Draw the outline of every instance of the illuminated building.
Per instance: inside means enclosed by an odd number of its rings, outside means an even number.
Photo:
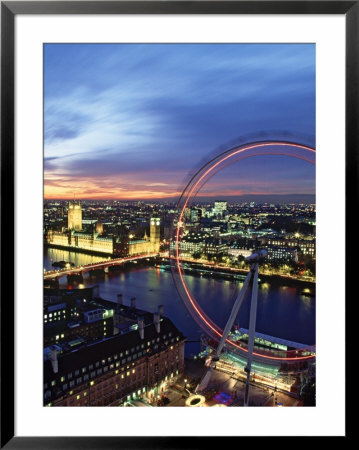
[[[143,239],[139,239],[135,240],[130,239],[128,242],[128,255],[130,256],[138,254],[151,253],[158,253],[160,248],[160,218],[153,215],[150,219],[150,237],[148,237],[146,233]]]
[[[252,218],[250,216],[242,214],[240,217],[240,221],[244,224],[247,225],[251,225],[252,223]]]
[[[70,201],[68,207],[68,229],[70,230],[74,230],[81,231],[82,229],[82,208],[81,203],[74,200],[75,201]]]
[[[103,225],[100,219],[99,218],[95,225],[95,229],[97,234],[99,235],[103,234]]]
[[[114,323],[113,318],[114,312],[113,305],[109,304],[104,306],[96,302],[93,298],[94,295],[98,295],[98,287],[76,290],[61,290],[45,289],[44,304],[44,344],[47,345],[55,344],[65,340],[84,338],[100,339],[104,337],[113,335]]]
[[[268,246],[266,248],[268,252],[267,259],[269,262],[278,261],[291,261],[298,262],[298,255],[297,250],[296,248],[282,247]]]
[[[228,255],[233,257],[238,258],[239,256],[243,256],[245,258],[249,256],[253,253],[253,249],[250,250],[241,248],[230,247],[228,250]]]
[[[228,248],[227,243],[221,240],[222,239],[210,238],[206,238],[205,241],[204,252],[207,256],[211,256],[224,255],[228,254]]]
[[[180,255],[185,256],[192,257],[194,253],[195,254],[202,254],[203,252],[204,245],[202,241],[201,241],[182,240],[179,244],[180,250]]]
[[[162,393],[168,382],[172,382],[184,372],[184,346],[185,338],[168,318],[162,317],[157,313],[153,314],[147,313],[137,317],[138,328],[94,343],[76,341],[70,349],[67,342],[45,348],[44,353],[44,405],[53,406],[114,406],[141,397],[150,398],[155,395]],[[133,313],[140,311],[132,308]]]
[[[207,233],[201,233],[189,232],[183,236],[179,244],[179,249],[182,256],[186,256],[191,257],[195,254],[202,254],[204,250],[205,240],[210,235]],[[174,249],[174,243],[171,243],[171,248]]]
[[[83,250],[91,252],[112,255],[114,252],[114,241],[113,237],[99,237],[98,233],[87,233],[77,232],[73,230],[71,232],[65,233],[50,230],[47,235],[46,240],[46,244],[56,247],[65,247],[74,250]]]
[[[216,201],[215,203],[214,201],[214,206],[213,210],[212,210],[214,214],[223,214],[227,209],[227,201]]]
[[[93,339],[100,339],[104,337],[113,335],[113,310],[106,310],[92,302],[88,306],[88,311],[81,311],[75,319],[69,322],[64,320],[55,321],[54,323],[48,323],[44,325],[44,344],[47,345],[55,344],[65,340],[73,339],[75,342],[79,339],[86,337]]]
[[[124,237],[103,237],[99,231],[103,230],[103,225],[100,220],[97,221],[95,227],[96,230],[91,233],[86,233],[72,229],[64,232],[49,230],[45,239],[47,245],[60,248],[64,247],[73,250],[86,251],[92,253],[98,253],[108,255],[114,255],[129,256],[147,253],[158,253],[160,248],[160,217],[151,217],[150,222],[150,238],[145,234],[144,238],[135,240]]]
[[[153,247],[153,252],[157,252],[159,251],[160,243],[160,218],[158,217],[151,217],[150,222],[150,242]]]
[[[191,213],[190,218],[191,222],[198,223],[196,222],[200,222],[202,215],[202,210],[198,208],[191,208]]]
[[[316,243],[315,239],[289,239],[273,238],[269,238],[268,241],[268,246],[284,247],[293,248],[298,247],[303,255],[309,255],[314,258],[316,254]]]

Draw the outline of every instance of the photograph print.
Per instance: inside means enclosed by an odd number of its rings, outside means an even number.
[[[303,407],[316,405],[316,231],[315,164],[316,44],[130,44],[50,43],[43,46],[44,82],[43,321],[43,406],[194,407]]]

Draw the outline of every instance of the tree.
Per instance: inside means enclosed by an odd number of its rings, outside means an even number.
[[[300,394],[300,398],[303,402],[304,407],[305,406],[315,406],[316,404],[316,388],[315,379],[313,376],[313,378],[309,380],[307,384],[303,387]]]
[[[223,253],[217,253],[219,254],[215,255],[213,259],[214,259],[214,261],[218,263],[223,261],[224,255]]]

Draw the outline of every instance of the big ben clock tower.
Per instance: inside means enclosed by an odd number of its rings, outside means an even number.
[[[160,218],[155,216],[152,216],[150,220],[150,241],[153,253],[154,252],[159,252],[160,246]]]
[[[69,201],[68,212],[68,229],[77,231],[81,231],[82,229],[82,210],[81,203],[74,200],[73,202]]]

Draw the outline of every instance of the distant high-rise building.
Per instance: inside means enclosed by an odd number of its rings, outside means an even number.
[[[227,212],[227,201],[216,201],[215,203],[214,201],[214,206],[212,211],[215,216],[219,215],[223,216],[223,214],[226,210]]]
[[[69,202],[68,211],[68,229],[72,230],[76,230],[78,231],[82,230],[82,207],[80,202],[74,200]]]
[[[198,208],[191,208],[191,222],[199,222],[201,220],[202,214],[202,210]]]

